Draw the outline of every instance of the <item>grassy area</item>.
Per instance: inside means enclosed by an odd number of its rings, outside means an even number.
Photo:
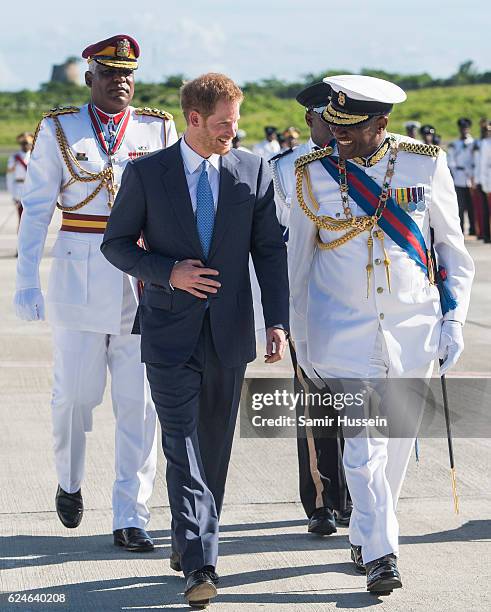
[[[445,142],[457,137],[456,121],[460,116],[469,116],[474,121],[473,132],[477,136],[477,123],[481,116],[491,116],[491,84],[430,88],[408,91],[408,102],[396,106],[391,118],[390,129],[395,132],[404,133],[403,123],[411,119],[434,125]],[[247,132],[246,145],[259,141],[263,136],[263,126],[274,125],[282,129],[293,125],[300,129],[303,140],[308,137],[303,110],[294,99],[277,97],[263,93],[252,93],[246,96],[241,112],[242,116],[240,126]],[[44,99],[40,92],[26,92],[26,98],[21,106],[17,99],[15,104],[4,104],[0,114],[0,147],[7,149],[15,149],[15,135],[26,130],[34,131],[42,111],[56,105],[81,104],[86,100],[87,90],[83,88],[78,88],[67,102],[62,93],[51,93],[43,106]],[[137,84],[135,102],[135,106],[147,106],[163,108],[174,114],[178,130],[182,131],[185,125],[179,108],[177,90],[151,84]],[[4,151],[0,151],[0,172],[3,165]],[[0,94],[3,98],[9,94]]]

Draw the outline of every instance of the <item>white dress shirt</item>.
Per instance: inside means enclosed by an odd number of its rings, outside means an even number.
[[[216,154],[212,154],[208,159],[203,158],[190,147],[186,142],[184,137],[182,137],[180,146],[184,167],[185,174],[192,205],[193,211],[196,215],[197,201],[197,187],[201,170],[202,161],[208,161],[208,179],[211,187],[216,213],[219,191],[220,163],[220,155]]]

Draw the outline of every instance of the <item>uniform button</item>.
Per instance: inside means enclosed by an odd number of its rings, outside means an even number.
[[[378,265],[382,264],[381,263],[381,259],[380,258],[376,258],[375,260],[375,264]]]
[[[384,313],[380,313],[379,317],[382,321],[384,318]]]
[[[377,293],[381,294],[383,292],[383,288],[381,287],[377,287]]]

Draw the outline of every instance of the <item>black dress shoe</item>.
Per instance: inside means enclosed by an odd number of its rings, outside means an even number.
[[[378,559],[366,563],[367,579],[367,590],[374,593],[390,593],[394,589],[402,587],[401,577],[397,567],[397,557],[393,554],[388,554]]]
[[[175,552],[176,551],[171,551],[170,559],[169,560],[169,564],[171,569],[177,572],[181,572],[182,570],[179,553]],[[205,566],[211,579],[216,586],[219,582],[219,576],[214,570],[213,566]]]
[[[114,541],[114,545],[123,547],[130,552],[146,552],[154,550],[154,545],[152,540],[148,533],[144,529],[133,527],[127,527],[129,528],[118,529],[113,531]]]
[[[351,544],[351,558],[355,565],[357,571],[362,574],[366,574],[366,570],[365,566],[363,562],[362,553],[362,547],[360,546]]]
[[[308,532],[323,535],[328,535],[337,532],[334,512],[330,509],[326,507],[316,509],[310,518],[308,525]]]
[[[210,600],[217,595],[217,589],[212,579],[211,579],[209,570],[205,567],[203,568],[192,572],[186,576],[186,588],[184,592],[184,596],[188,604],[195,607],[205,607],[209,604]]]
[[[56,511],[60,520],[65,527],[70,528],[77,528],[81,522],[83,515],[83,501],[81,493],[81,489],[76,492],[71,494],[66,492],[58,485],[58,487],[55,498]]]
[[[336,524],[339,526],[348,527],[349,525],[352,511],[352,507],[350,506],[341,511],[335,511]]]

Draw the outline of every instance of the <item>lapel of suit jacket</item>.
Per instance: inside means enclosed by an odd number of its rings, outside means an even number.
[[[184,232],[192,244],[197,257],[202,260],[204,257],[197,230],[195,216],[193,210],[180,149],[180,139],[172,146],[164,151],[168,154],[160,161],[165,168],[161,178],[168,198],[172,205],[177,218]]]
[[[209,260],[214,254],[219,244],[225,233],[233,212],[233,206],[229,205],[233,202],[234,194],[234,188],[239,180],[237,167],[240,162],[239,158],[231,151],[221,158],[221,162],[218,203],[214,226],[214,230],[209,255]]]

